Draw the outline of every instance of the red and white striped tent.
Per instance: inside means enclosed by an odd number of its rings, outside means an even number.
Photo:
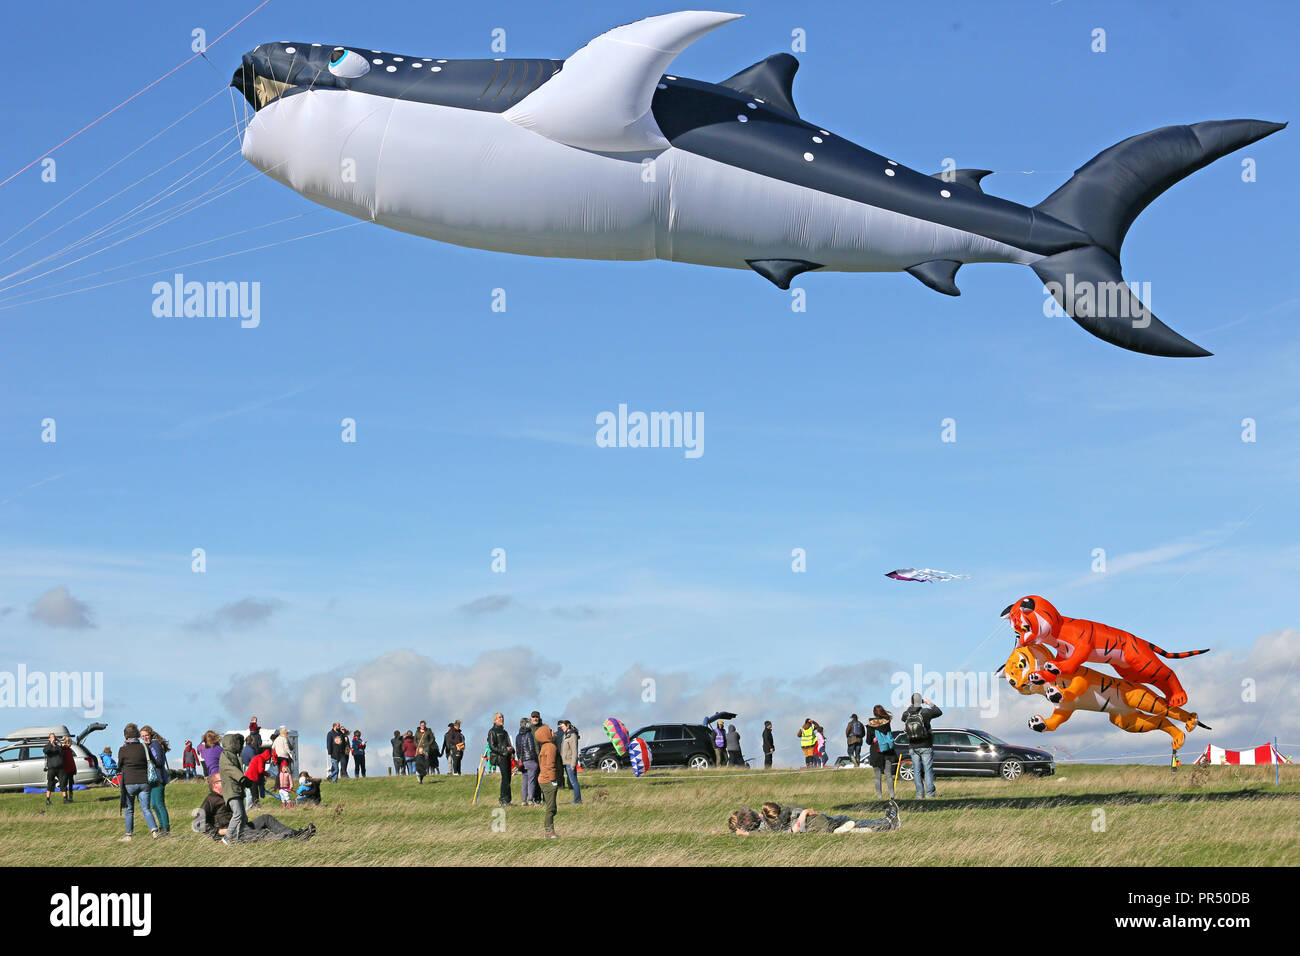
[[[1271,742],[1251,749],[1243,750],[1226,750],[1209,744],[1205,752],[1196,760],[1196,764],[1229,765],[1267,765],[1275,763],[1291,763],[1290,759],[1280,753]]]

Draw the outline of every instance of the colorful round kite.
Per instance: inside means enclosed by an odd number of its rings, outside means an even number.
[[[603,728],[609,737],[614,749],[619,756],[626,756],[630,745],[631,739],[626,727],[621,721],[611,717],[604,721]]]
[[[651,763],[651,752],[644,739],[637,737],[631,740],[628,748],[634,777],[640,777],[650,769]]]

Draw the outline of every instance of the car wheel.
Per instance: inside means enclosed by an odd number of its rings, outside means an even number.
[[[705,754],[696,754],[688,757],[687,765],[690,769],[697,770],[707,770],[712,766],[712,762]]]
[[[603,772],[609,773],[616,772],[620,769],[620,764],[616,756],[611,755],[601,758],[598,764],[598,769]]]
[[[1024,772],[1024,767],[1021,761],[1012,757],[1002,763],[999,770],[1001,776],[1008,781],[1014,781],[1020,778]]]
[[[898,775],[901,780],[912,782],[915,778],[914,768],[910,759],[902,760],[899,767]]]

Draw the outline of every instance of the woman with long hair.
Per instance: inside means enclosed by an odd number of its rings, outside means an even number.
[[[170,748],[168,742],[148,725],[143,725],[140,729],[140,739],[150,757],[146,768],[148,781],[150,785],[150,804],[163,835],[170,835],[170,822],[165,800],[165,792],[169,777],[166,754]]]
[[[868,760],[873,769],[875,793],[876,797],[883,799],[882,786],[882,778],[887,786],[889,799],[894,800],[894,773],[897,757],[890,725],[892,714],[881,705],[877,704],[873,709],[873,717],[867,722],[867,740],[869,744]]]
[[[205,777],[209,777],[214,773],[219,773],[222,748],[220,742],[220,736],[212,729],[203,734],[198,750]]]

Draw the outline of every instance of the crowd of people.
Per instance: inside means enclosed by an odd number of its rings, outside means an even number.
[[[320,779],[303,770],[293,776],[294,754],[287,727],[281,726],[265,741],[256,717],[251,718],[247,734],[204,732],[197,748],[187,739],[181,758],[183,778],[192,780],[201,773],[210,787],[202,805],[192,812],[192,828],[228,845],[270,838],[311,838],[316,827],[293,829],[269,814],[250,815],[271,790],[283,808],[321,802]],[[498,806],[514,806],[513,777],[520,776],[520,806],[542,806],[544,836],[554,839],[559,790],[572,790],[572,804],[581,804],[580,733],[571,720],[559,719],[553,731],[535,709],[511,736],[502,712],[495,713],[483,753],[484,769],[499,775]],[[171,834],[167,802],[169,742],[151,726],[128,723],[115,759],[108,747],[100,757],[105,770],[119,786],[125,829],[124,842],[132,840],[137,807],[154,838]],[[813,809],[765,804],[760,812],[744,807],[732,814],[728,829],[739,835],[760,832],[885,832],[899,827],[896,807],[879,820],[858,820]],[[459,720],[450,721],[440,743],[423,719],[414,730],[392,732],[391,746],[395,773],[419,778],[440,773],[440,758],[447,759],[449,774],[460,775],[467,743]],[[873,770],[876,798],[895,800],[894,779],[898,760],[891,712],[877,704],[866,721],[851,713],[844,732],[849,759],[858,767],[864,757]],[[918,800],[935,797],[931,722],[943,711],[917,693],[900,717],[906,735]],[[356,778],[365,778],[367,742],[359,729],[350,731],[336,720],[325,736],[330,768],[324,779],[333,782],[347,778],[349,760]],[[71,803],[75,755],[69,739],[51,734],[44,748],[48,806],[56,789]],[[818,721],[807,717],[796,733],[808,768],[828,765],[826,730]],[[717,765],[745,767],[738,729],[719,720],[712,730]],[[771,767],[776,745],[771,721],[765,721],[762,736],[765,767]]]
[[[193,831],[207,834],[227,845],[269,838],[310,838],[315,832],[314,824],[302,829],[292,829],[267,813],[253,818],[249,812],[267,796],[267,779],[285,809],[296,803],[320,803],[320,780],[302,770],[296,781],[291,770],[295,758],[286,727],[281,726],[265,743],[255,716],[250,722],[247,734],[231,733],[221,736],[211,729],[203,735],[197,748],[187,739],[182,756],[182,777],[193,780],[201,768],[210,790],[201,805],[191,813]],[[133,841],[137,808],[154,838],[170,836],[171,824],[166,792],[171,779],[167,755],[171,749],[169,742],[149,725],[126,724],[123,730],[124,740],[115,757],[107,747],[99,758],[105,773],[118,786],[125,830],[121,842]],[[52,735],[45,748],[47,776],[59,746]],[[71,802],[71,775],[64,782],[65,802]],[[47,793],[47,805],[53,788],[52,778]]]

